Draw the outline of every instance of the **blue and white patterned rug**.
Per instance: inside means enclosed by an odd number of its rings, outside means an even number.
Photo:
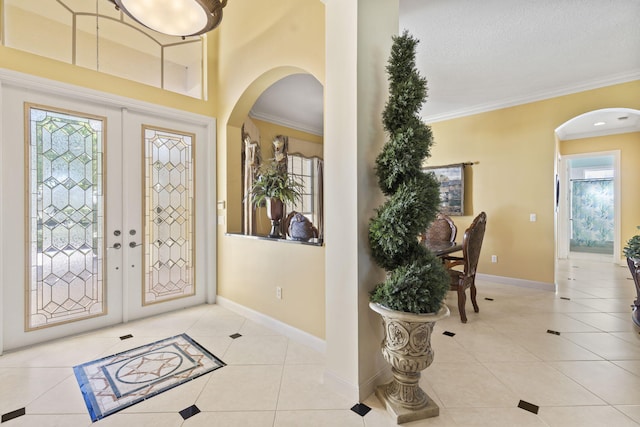
[[[123,409],[219,368],[226,364],[209,352],[186,334],[182,334],[76,366],[73,369],[93,422]]]

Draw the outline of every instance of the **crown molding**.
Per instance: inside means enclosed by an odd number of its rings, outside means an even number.
[[[600,88],[617,84],[626,83],[631,81],[640,80],[640,68],[629,72],[612,75],[602,78],[585,81],[577,84],[540,92],[535,94],[525,96],[510,98],[478,105],[445,113],[424,116],[423,120],[428,123],[432,123],[464,117],[501,109],[544,100]]]
[[[317,128],[319,127],[305,125],[276,116],[268,114],[256,112],[252,109],[249,113],[249,117],[289,128],[319,136],[323,136],[323,128]]]

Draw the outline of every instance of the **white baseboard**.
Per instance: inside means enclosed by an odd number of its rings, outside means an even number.
[[[366,381],[360,385],[361,401],[363,400],[375,392],[375,389],[380,385],[385,384],[389,382],[393,379],[393,375],[391,371],[391,366],[385,363],[385,366],[374,375]]]
[[[342,396],[351,401],[361,403],[368,397],[375,392],[376,387],[382,384],[388,383],[392,378],[391,367],[387,365],[359,386],[346,382],[332,372],[325,370],[324,375],[324,385],[334,392]]]
[[[478,273],[476,276],[477,279],[486,281],[496,283],[511,285],[521,287],[531,288],[555,292],[556,288],[555,284],[551,283],[533,281],[515,278],[483,274]]]
[[[221,306],[237,313],[259,324],[275,331],[299,343],[307,346],[323,354],[326,354],[326,345],[325,341],[317,337],[264,314],[258,312],[223,297],[217,295],[216,303]]]
[[[358,387],[351,383],[346,382],[341,378],[329,370],[325,369],[323,377],[323,381],[325,386],[330,390],[337,394],[342,396],[348,400],[354,402],[360,402],[359,393]]]

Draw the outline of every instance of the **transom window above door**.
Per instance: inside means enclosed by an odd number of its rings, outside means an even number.
[[[206,63],[203,59],[206,45],[206,36],[184,37],[168,36],[143,27],[116,8],[113,2],[106,0],[81,1],[73,0],[42,0],[36,1],[4,0],[4,33],[3,42],[5,46],[61,61],[204,100],[206,90],[205,85]]]

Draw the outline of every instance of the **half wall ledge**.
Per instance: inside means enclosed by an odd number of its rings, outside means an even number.
[[[313,238],[308,241],[302,241],[290,239],[282,238],[273,238],[265,236],[257,235],[248,235],[240,233],[225,233],[225,236],[244,238],[256,240],[271,241],[277,243],[286,243],[303,245],[320,247],[324,246],[323,239]]]

